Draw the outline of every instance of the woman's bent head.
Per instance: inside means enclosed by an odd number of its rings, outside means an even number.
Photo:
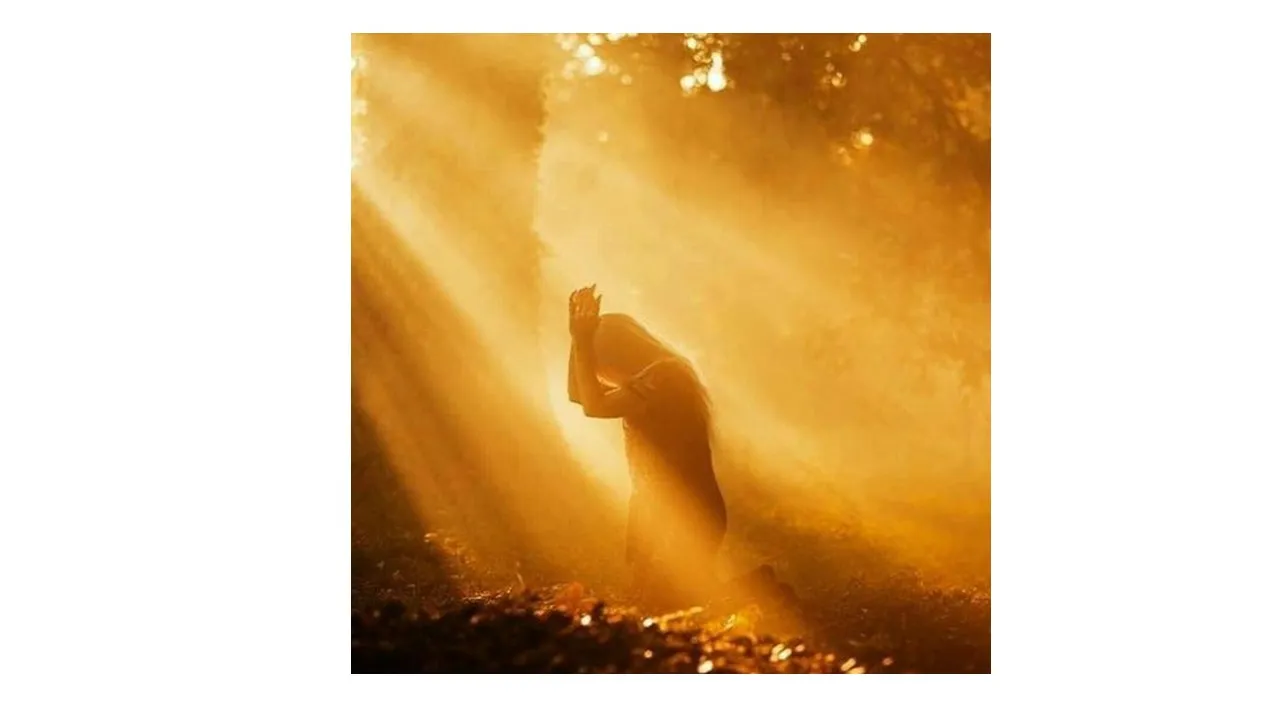
[[[679,355],[662,343],[631,316],[618,313],[601,314],[594,340],[598,375],[607,383],[618,386],[656,362],[666,359],[679,358]]]

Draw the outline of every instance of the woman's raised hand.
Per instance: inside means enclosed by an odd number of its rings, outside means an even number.
[[[570,332],[575,339],[590,340],[594,334],[599,322],[601,296],[596,294],[596,284],[575,290],[569,297],[569,320]]]

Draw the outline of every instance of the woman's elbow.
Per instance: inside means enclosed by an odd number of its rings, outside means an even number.
[[[621,417],[621,415],[615,407],[605,399],[597,402],[581,402],[584,417],[599,419],[611,419]]]
[[[605,418],[609,417],[603,411],[603,409],[587,404],[581,404],[583,415],[588,418]]]

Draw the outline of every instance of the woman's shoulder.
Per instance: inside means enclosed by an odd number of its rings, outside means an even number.
[[[690,365],[676,358],[666,358],[652,363],[637,375],[637,379],[656,384],[666,384],[689,381],[697,383],[698,379],[697,374]]]
[[[631,387],[634,392],[651,401],[681,401],[692,396],[700,396],[701,383],[692,367],[678,359],[666,359],[655,362],[632,378]]]

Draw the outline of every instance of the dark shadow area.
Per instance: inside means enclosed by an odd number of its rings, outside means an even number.
[[[443,554],[436,545],[425,539],[428,531],[401,485],[367,416],[356,401],[357,394],[353,389],[352,408],[352,514],[352,600],[354,609],[374,609],[390,599],[408,600],[413,608],[440,609],[456,603],[461,595],[455,586]]]

